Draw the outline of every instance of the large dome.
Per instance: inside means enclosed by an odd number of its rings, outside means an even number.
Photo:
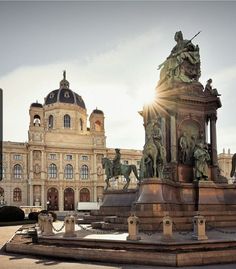
[[[75,104],[79,106],[84,109],[86,109],[85,103],[84,102],[81,96],[69,89],[69,83],[66,79],[66,74],[64,70],[64,77],[62,81],[60,83],[60,88],[52,91],[49,93],[45,99],[45,105],[47,105],[59,102],[60,103],[64,103]]]

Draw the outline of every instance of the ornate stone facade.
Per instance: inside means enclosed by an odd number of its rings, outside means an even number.
[[[89,118],[89,126],[87,126],[87,111],[82,97],[69,89],[69,82],[66,80],[64,72],[64,77],[60,84],[60,88],[49,93],[45,100],[44,106],[38,103],[31,104],[29,111],[30,119],[28,135],[29,138],[27,143],[3,142],[3,179],[0,183],[1,204],[21,206],[41,206],[49,209],[62,211],[76,209],[78,202],[96,202],[102,200],[104,185],[104,173],[101,162],[102,157],[106,156],[111,159],[114,158],[115,150],[106,147],[106,140],[104,122],[104,113],[100,110],[94,109]],[[122,158],[121,162],[135,164],[138,168],[141,157],[141,151],[121,149]],[[125,185],[121,177],[118,180],[113,182],[113,187],[117,189]],[[131,181],[131,187],[136,187],[136,180],[133,175]]]

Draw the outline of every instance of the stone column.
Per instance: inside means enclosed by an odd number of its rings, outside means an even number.
[[[76,186],[75,189],[75,211],[77,208],[79,200],[78,189],[80,187]]]
[[[41,186],[41,203],[42,209],[45,209],[45,198],[44,195],[45,197],[44,187],[45,189],[44,182]]]
[[[33,186],[31,181],[30,183],[30,187],[29,185],[30,189],[29,187],[30,195],[30,206],[31,206],[35,205],[33,203]]]
[[[64,176],[63,161],[63,155],[64,154],[60,153],[60,158],[59,156],[60,160],[60,164],[59,167],[58,176],[59,180],[63,180]]]
[[[97,202],[97,164],[96,153],[94,153],[93,158],[94,158],[93,163],[93,201],[96,202]]]
[[[47,167],[45,165],[45,158],[46,154],[42,151],[41,152],[41,179],[44,180],[45,180],[47,176],[46,177],[47,173]]]
[[[177,155],[176,157],[177,153],[176,148],[177,148],[176,133],[176,124],[175,115],[171,115],[170,118],[170,128],[171,144],[171,162],[176,162],[177,160]]]
[[[63,194],[63,190],[62,186],[60,186],[59,191],[59,211],[64,211],[64,207],[63,203],[64,199],[63,200],[64,196]]]
[[[31,149],[30,154],[30,158],[29,162],[30,166],[30,172],[33,172],[33,152]]]
[[[213,166],[217,166],[218,163],[217,158],[217,145],[216,128],[216,122],[217,118],[215,114],[213,114],[212,116],[211,114],[210,121],[210,134],[211,140],[212,154],[211,159],[212,157],[212,162]]]
[[[79,168],[79,157],[77,153],[75,156],[75,179],[76,181],[79,180],[79,171],[80,173]]]

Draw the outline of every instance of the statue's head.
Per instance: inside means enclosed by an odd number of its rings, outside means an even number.
[[[207,80],[207,83],[211,84],[212,83],[212,79],[211,78]]]
[[[115,151],[116,153],[120,153],[120,149],[118,148],[116,148]]]
[[[179,40],[183,40],[183,36],[182,31],[178,31],[177,33],[176,31],[174,38],[177,43]]]

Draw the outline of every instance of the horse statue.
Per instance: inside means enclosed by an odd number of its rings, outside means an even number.
[[[164,161],[166,157],[166,151],[164,147],[160,144],[159,143],[158,147],[151,136],[144,146],[143,154],[140,165],[141,175],[142,178],[147,177],[156,177],[163,178],[164,162]]]
[[[235,153],[232,158],[232,166],[231,170],[230,175],[232,178],[235,174],[236,160],[236,153]]]
[[[106,180],[105,178],[106,186],[105,190],[107,190],[110,186],[111,188],[109,181],[111,178],[116,177],[120,175],[122,175],[124,176],[126,180],[126,184],[124,185],[123,190],[124,190],[128,189],[130,181],[130,177],[131,172],[133,172],[136,178],[139,180],[139,175],[138,177],[137,169],[135,165],[131,165],[121,164],[120,167],[120,172],[119,174],[113,173],[113,164],[111,160],[105,157],[103,157],[102,160],[102,166],[104,170],[105,168]]]

